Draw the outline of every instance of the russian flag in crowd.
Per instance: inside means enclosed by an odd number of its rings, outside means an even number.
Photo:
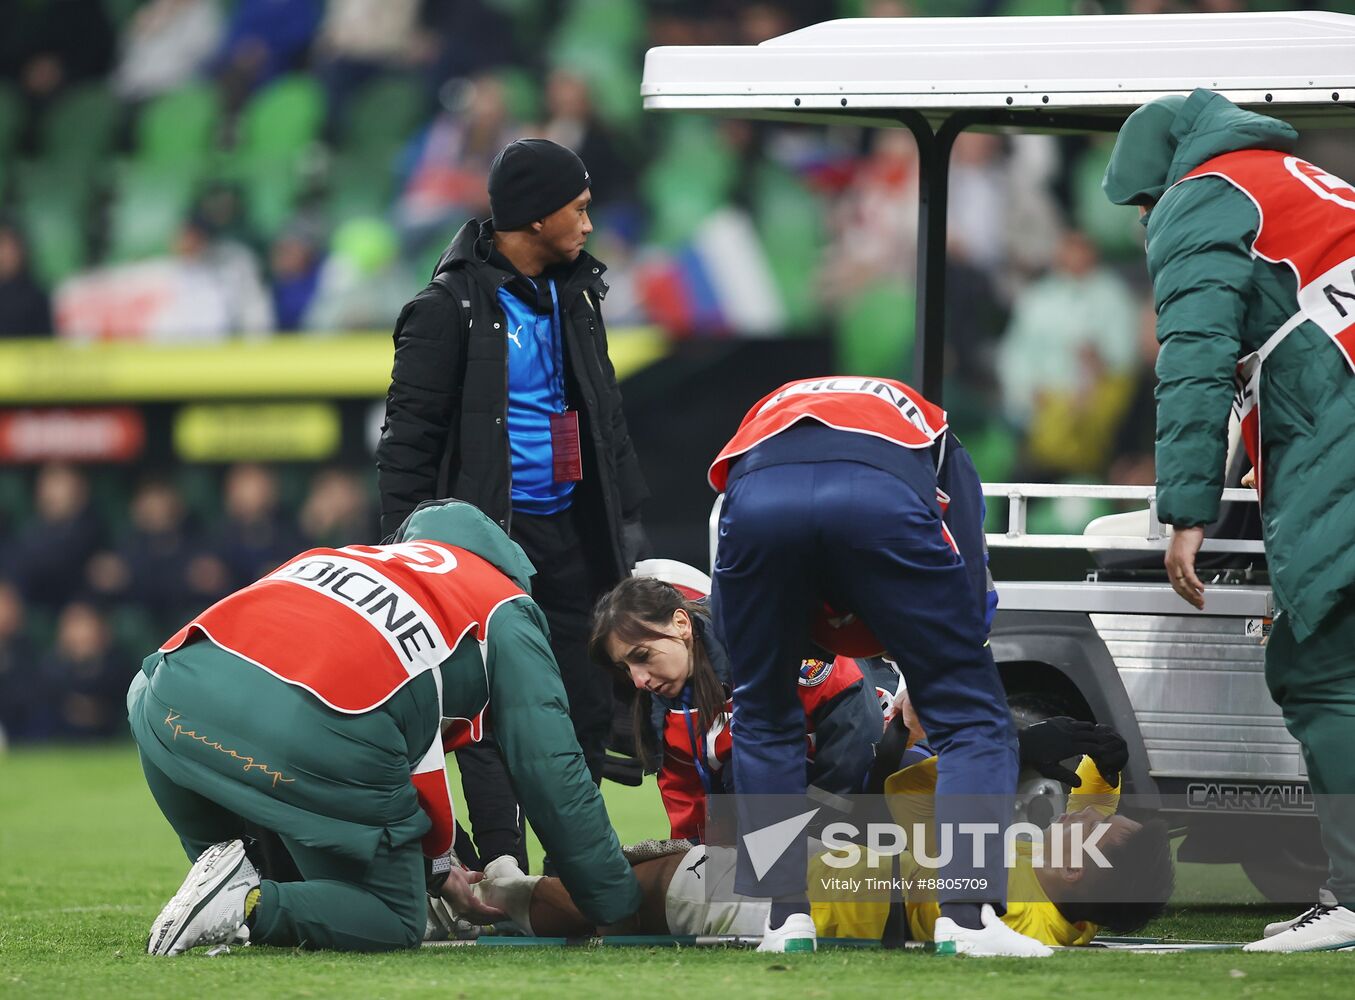
[[[690,241],[678,250],[644,261],[637,272],[641,300],[653,321],[680,336],[717,335],[774,336],[784,333],[787,322],[786,308],[769,265],[765,249],[747,213],[729,206],[710,215],[697,229]]]

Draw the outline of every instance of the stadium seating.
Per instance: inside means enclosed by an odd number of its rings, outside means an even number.
[[[1144,232],[1138,221],[1137,209],[1132,206],[1116,206],[1104,196],[1101,185],[1113,143],[1113,138],[1108,136],[1085,150],[1073,166],[1072,185],[1073,214],[1078,227],[1088,234],[1107,259],[1138,259],[1142,256]]]
[[[208,157],[214,146],[220,124],[220,101],[215,89],[203,82],[174,90],[154,100],[141,112],[137,122],[136,156],[144,162],[169,164],[189,168],[197,167]]]
[[[47,111],[42,120],[41,141],[43,159],[49,163],[78,164],[89,169],[95,169],[111,149],[121,117],[120,107],[115,97],[102,84],[85,84],[72,88]]]
[[[639,97],[640,79],[638,70],[643,52],[645,27],[643,6],[627,0],[574,0],[556,32],[552,47],[554,65],[569,69],[590,82],[599,116],[613,126],[627,130],[635,128],[643,111]]]
[[[838,366],[840,370],[857,374],[896,377],[898,372],[910,370],[914,335],[916,299],[913,289],[904,280],[884,279],[867,286],[847,301],[838,319],[837,336]]]
[[[108,218],[109,238],[106,261],[118,263],[165,254],[170,250],[173,236],[189,211],[198,175],[185,165],[130,160],[120,164],[114,183]]]
[[[242,111],[236,148],[227,163],[226,172],[242,183],[246,192],[250,223],[259,235],[268,238],[274,236],[291,217],[296,199],[302,186],[306,155],[318,137],[324,118],[324,97],[319,85],[309,76],[297,74],[276,80],[258,94]]]
[[[50,286],[84,266],[88,257],[87,236],[91,191],[90,174],[82,164],[59,160],[54,162],[38,161],[21,161],[16,164],[16,210],[29,239],[34,271],[39,279]]]
[[[642,179],[641,185],[650,219],[650,241],[661,246],[673,247],[688,239],[702,220],[727,200],[739,172],[734,152],[721,136],[715,122],[697,117],[682,117],[665,120],[667,137],[659,154]]]
[[[387,212],[394,192],[393,154],[378,150],[369,154],[358,152],[338,154],[329,164],[327,185],[326,212],[330,224],[336,228],[346,220],[362,216],[382,216]]]
[[[426,120],[428,109],[423,87],[411,78],[393,75],[379,77],[366,85],[353,97],[345,113],[340,146],[345,153],[368,154],[378,150],[384,153],[392,151],[408,140]]]
[[[755,188],[754,219],[782,299],[791,328],[797,330],[807,329],[819,314],[816,280],[826,236],[823,205],[794,174],[774,164],[763,164],[758,171]]]

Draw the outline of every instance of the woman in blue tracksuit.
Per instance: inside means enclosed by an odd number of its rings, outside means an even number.
[[[709,816],[708,797],[736,790],[731,769],[731,669],[727,653],[714,632],[703,594],[670,576],[637,575],[625,580],[600,600],[594,616],[590,653],[597,664],[618,672],[636,687],[634,729],[639,756],[647,768],[656,764],[659,786],[673,837],[705,842]],[[805,659],[800,662],[797,692],[805,733],[799,756],[808,783],[838,796],[863,792],[884,728],[884,714],[873,684],[867,682],[855,660],[842,656],[835,659]],[[674,563],[679,576],[700,577],[693,568]],[[646,563],[641,563],[636,574],[645,574]]]

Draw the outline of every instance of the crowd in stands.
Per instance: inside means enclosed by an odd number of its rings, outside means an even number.
[[[840,370],[907,378],[911,369],[919,157],[909,132],[643,114],[638,90],[644,51],[652,45],[753,44],[829,17],[1180,12],[1351,7],[1223,0],[339,0],[10,0],[0,6],[0,336],[212,342],[284,332],[387,331],[464,220],[487,217],[486,172],[496,151],[521,135],[543,135],[577,149],[591,171],[595,228],[589,250],[609,264],[608,324],[655,324],[673,337],[831,334]],[[1108,204],[1098,187],[1113,137],[965,134],[956,142],[950,178],[947,407],[986,479],[1073,478],[1151,484],[1155,342],[1136,212]],[[329,470],[280,513],[275,472],[245,465],[226,474],[220,513],[195,500],[171,477],[140,482],[112,518],[79,471],[56,465],[37,474],[29,516],[9,519],[0,551],[0,724],[13,738],[93,735],[116,727],[130,662],[206,603],[310,542],[372,536],[366,474]],[[1355,175],[1352,152],[1338,143],[1310,156],[1339,173]],[[71,692],[57,704],[42,700],[42,685]]]
[[[295,331],[386,330],[464,220],[487,215],[486,172],[495,152],[514,137],[539,133],[576,148],[590,168],[595,199],[593,251],[609,264],[611,325],[654,323],[675,336],[832,333],[843,370],[906,376],[913,338],[917,151],[906,130],[811,127],[642,113],[637,84],[646,47],[667,44],[753,44],[828,17],[1182,12],[1282,8],[1297,4],[1209,0],[760,0],[568,0],[19,0],[0,16],[0,334],[206,342]],[[950,401],[971,436],[990,436],[995,458],[1052,475],[1106,475],[1128,403],[1150,373],[1135,336],[1144,295],[1140,235],[1133,211],[1108,205],[1098,189],[1109,139],[964,134],[954,148],[950,202]],[[1095,432],[1074,443],[1063,430],[1070,420]],[[1069,348],[1069,360],[1046,364],[1054,348]]]
[[[372,506],[372,472],[335,466],[312,471],[247,463],[212,472],[198,467],[179,474],[98,472],[95,476],[68,464],[48,464],[34,471],[29,491],[6,496],[0,521],[0,740],[85,739],[121,734],[125,727],[124,694],[141,660],[207,605],[267,573],[303,549],[376,538],[378,529]]]

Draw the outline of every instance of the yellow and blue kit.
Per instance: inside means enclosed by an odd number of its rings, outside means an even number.
[[[1088,945],[1101,929],[1094,923],[1069,921],[1047,895],[1037,878],[1029,842],[1018,842],[1015,864],[1008,872],[1007,909],[1002,921],[1011,929],[1051,946]],[[934,756],[899,771],[887,780],[885,790],[892,817],[906,831],[912,831],[917,823],[929,828],[933,820],[938,759]],[[856,900],[813,902],[812,914],[819,937],[878,939],[882,936],[890,907],[883,892],[878,899],[862,898],[858,891]],[[1106,817],[1116,813],[1121,785],[1109,786],[1090,757],[1084,757],[1077,769],[1082,786],[1071,790],[1067,809],[1072,812],[1091,806]],[[892,869],[887,860],[863,851],[858,863],[846,869],[827,864],[823,854],[810,860],[809,886],[832,886],[832,879],[889,880]],[[931,941],[941,905],[933,899],[904,900],[911,936],[917,941]],[[936,869],[924,867],[908,851],[900,857],[900,876],[905,883],[936,876]]]

